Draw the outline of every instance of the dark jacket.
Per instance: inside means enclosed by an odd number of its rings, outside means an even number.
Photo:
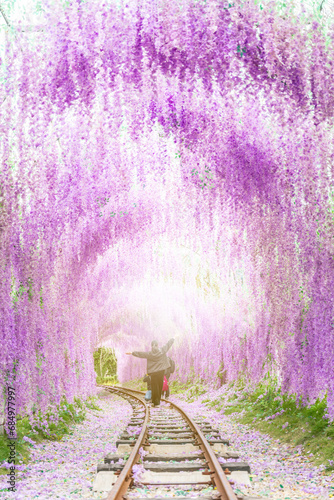
[[[168,382],[171,374],[171,361],[172,361],[170,357],[168,357],[169,363],[170,361],[170,365],[165,371],[165,375],[167,379]]]
[[[148,352],[144,352],[136,351],[132,352],[132,355],[136,357],[143,358],[147,359],[147,373],[149,374],[168,369],[170,364],[168,359],[166,353],[172,345],[175,339],[170,339],[167,344],[160,348]]]

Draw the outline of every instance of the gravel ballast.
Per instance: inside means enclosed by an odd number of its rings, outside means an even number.
[[[101,391],[98,404],[103,411],[87,410],[87,418],[81,423],[74,426],[72,435],[67,435],[59,442],[46,441],[41,444],[35,444],[31,452],[31,459],[28,464],[19,466],[24,470],[19,472],[16,482],[17,492],[8,492],[7,476],[0,476],[0,499],[30,500],[37,499],[42,500],[59,499],[63,500],[94,499],[100,499],[106,495],[91,491],[96,473],[97,463],[103,461],[105,454],[116,451],[115,443],[119,434],[124,430],[132,414],[132,409],[129,403],[117,396]]]
[[[16,484],[17,492],[7,492],[7,476],[0,476],[0,499],[30,500],[71,499],[76,500],[84,498],[92,500],[105,498],[106,494],[91,491],[96,472],[97,463],[103,461],[105,455],[116,451],[115,443],[119,435],[126,427],[132,415],[131,405],[121,398],[101,391],[99,404],[103,411],[89,410],[85,421],[74,426],[72,435],[68,435],[58,442],[50,442],[46,441],[41,444],[35,444],[31,452],[31,461],[26,465],[21,464]],[[180,397],[173,396],[170,398],[179,405],[192,417],[202,417],[208,420],[214,428],[219,429],[221,436],[230,440],[232,451],[238,452],[240,461],[249,462],[251,469],[251,486],[239,484],[235,491],[240,494],[268,498],[272,500],[326,500],[334,497],[334,475],[323,475],[323,467],[317,467],[311,463],[300,447],[294,447],[280,442],[263,433],[253,430],[249,426],[240,424],[234,417],[209,409],[198,400],[191,403],[186,402]],[[133,497],[145,495],[151,497],[159,495],[182,498],[188,494],[187,488],[167,488],[168,495],[165,488],[143,488],[139,485],[132,493]]]
[[[192,417],[205,417],[213,427],[219,429],[223,438],[227,438],[230,442],[230,449],[239,453],[239,460],[251,464],[251,486],[239,485],[236,492],[244,495],[257,496],[274,500],[326,500],[334,497],[334,474],[328,475],[323,474],[325,466],[318,467],[312,464],[303,452],[302,447],[295,447],[281,443],[268,435],[255,430],[249,426],[240,424],[235,417],[209,409],[198,400],[189,403],[178,397],[172,395],[171,400],[181,407]],[[213,400],[216,394],[212,394]]]

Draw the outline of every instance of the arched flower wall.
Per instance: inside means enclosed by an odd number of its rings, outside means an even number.
[[[15,371],[19,411],[31,412],[34,405],[44,410],[62,396],[87,395],[94,387],[92,348],[104,339],[113,338],[121,354],[135,343],[145,345],[155,336],[148,311],[138,316],[128,296],[150,300],[150,290],[142,286],[146,281],[178,287],[187,313],[171,306],[172,325],[181,329],[193,324],[173,351],[184,379],[193,367],[200,377],[212,379],[223,366],[229,381],[245,370],[255,382],[269,370],[279,379],[284,389],[312,399],[327,390],[330,416],[334,418],[333,253],[333,37],[324,37],[316,23],[280,16],[269,2],[263,10],[251,3],[195,2],[188,0],[161,3],[155,10],[146,2],[112,5],[93,1],[88,4],[72,1],[64,10],[60,4],[50,6],[44,31],[33,35],[8,33],[1,91],[1,198],[0,303],[2,323],[1,384]],[[129,360],[119,362],[122,379],[138,375],[142,367]],[[193,253],[199,255],[199,264],[193,262]]]

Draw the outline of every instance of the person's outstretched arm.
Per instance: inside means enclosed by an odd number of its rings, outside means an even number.
[[[165,353],[168,351],[174,342],[174,338],[173,338],[169,340],[161,349],[162,352]]]
[[[145,358],[147,359],[150,353],[148,352],[134,351],[130,353],[125,353],[128,354],[133,355],[133,356],[141,358]]]

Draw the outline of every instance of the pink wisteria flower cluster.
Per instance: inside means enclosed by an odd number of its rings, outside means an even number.
[[[15,383],[17,411],[30,414],[59,404],[63,394],[70,400],[93,393],[95,381],[92,352],[98,343],[107,342],[117,350],[119,379],[124,380],[145,374],[142,362],[124,355],[129,350],[148,348],[152,339],[168,340],[176,331],[182,333],[172,352],[182,381],[193,374],[207,380],[231,381],[243,374],[255,383],[268,373],[278,378],[283,390],[313,400],[327,391],[328,413],[334,419],[334,342],[333,185],[334,131],[333,32],[324,33],[313,19],[277,13],[274,2],[262,6],[249,2],[194,1],[158,2],[156,9],[149,0],[115,3],[70,1],[65,4],[53,2],[46,8],[44,29],[37,32],[7,30],[5,56],[1,62],[0,287],[1,384]]]

